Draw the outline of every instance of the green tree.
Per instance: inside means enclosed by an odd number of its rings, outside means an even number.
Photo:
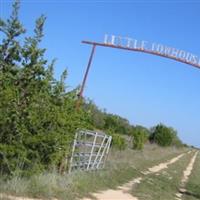
[[[95,103],[90,100],[88,100],[84,102],[83,106],[85,111],[86,111],[90,114],[91,120],[90,122],[93,127],[93,128],[97,129],[104,130],[105,122],[105,116],[106,114],[95,105]]]
[[[148,129],[145,128],[140,126],[136,126],[133,130],[133,148],[136,149],[140,150],[143,149],[145,143],[147,142],[148,138]]]
[[[45,49],[39,47],[43,37],[43,30],[46,18],[43,15],[37,19],[33,36],[29,37],[23,37],[25,30],[20,22],[18,18],[19,5],[19,1],[15,1],[13,5],[13,11],[10,18],[7,20],[0,19],[0,34],[3,36],[0,45],[0,136],[0,172],[10,174],[17,172],[27,174],[39,172],[54,166],[59,167],[70,152],[70,146],[77,128],[86,128],[90,126],[89,123],[90,115],[86,111],[81,109],[77,113],[75,109],[77,91],[66,92],[66,87],[65,82],[67,75],[67,71],[64,71],[59,81],[53,78],[53,70],[55,63],[54,59],[50,64],[44,57]]]
[[[153,142],[154,142],[160,145],[161,146],[170,146],[174,144],[172,143],[178,140],[177,133],[173,128],[165,126],[166,125],[160,124],[156,126],[152,129],[152,134],[150,136],[150,141]]]
[[[107,130],[107,133],[112,136],[112,141],[111,146],[119,150],[125,150],[127,146],[125,138],[120,134],[118,134],[114,132],[112,131],[114,130],[109,129],[111,130]]]
[[[104,129],[107,130],[111,129],[116,133],[117,133],[125,135],[130,135],[131,131],[131,126],[128,120],[117,115],[109,114],[107,114],[109,113],[105,114],[105,122]]]

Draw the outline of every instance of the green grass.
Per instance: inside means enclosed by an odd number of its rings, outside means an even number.
[[[89,172],[78,172],[69,174],[61,175],[55,172],[51,172],[45,173],[35,176],[30,177],[29,179],[18,177],[14,177],[8,181],[4,181],[0,178],[0,193],[6,193],[19,196],[25,196],[41,198],[46,199],[56,198],[66,200],[72,200],[86,196],[90,196],[90,193],[93,192],[110,188],[114,188],[127,182],[133,178],[139,176],[140,172],[147,168],[169,159],[187,150],[186,149],[166,148],[161,148],[157,146],[153,145],[146,145],[144,151],[136,151],[129,149],[124,151],[120,151],[112,150],[107,161],[107,163],[104,170],[95,171]]]
[[[195,200],[200,199],[200,152],[199,152],[195,163],[194,166],[191,176],[190,176],[187,184],[186,185],[186,189],[187,191],[185,195],[183,195],[183,199],[186,200]]]
[[[191,158],[194,153],[190,154],[186,154],[176,162],[172,164],[166,169],[159,172],[155,174],[151,174],[144,177],[140,184],[134,186],[131,193],[135,196],[139,198],[141,200],[175,200],[175,194],[179,191],[179,187],[183,173],[183,172],[187,166],[190,161]]]

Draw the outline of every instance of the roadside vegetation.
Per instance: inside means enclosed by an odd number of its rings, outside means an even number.
[[[45,58],[45,53],[46,49],[41,47],[41,42],[44,35],[44,27],[46,19],[43,15],[36,20],[35,27],[32,37],[25,35],[26,31],[19,19],[19,1],[13,2],[13,10],[9,19],[0,19],[0,34],[1,38],[0,43],[0,193],[7,193],[17,195],[39,197],[49,199],[54,197],[62,199],[74,199],[81,196],[88,195],[89,192],[107,188],[112,188],[122,184],[141,173],[141,170],[145,169],[150,166],[170,158],[186,150],[187,145],[182,144],[175,129],[160,123],[149,129],[140,125],[133,125],[126,119],[118,115],[109,113],[99,108],[90,100],[86,99],[82,99],[82,104],[79,110],[76,109],[78,87],[70,90],[66,82],[68,77],[67,70],[63,72],[59,80],[55,79],[54,74],[55,60],[49,61]],[[70,174],[60,173],[69,166],[65,166],[66,160],[71,154],[71,147],[75,134],[78,129],[100,130],[112,136],[111,152],[107,161],[105,169],[100,171],[87,172],[78,172]]]
[[[0,193],[5,193],[12,194],[16,196],[26,196],[47,199],[55,198],[59,199],[68,200],[72,200],[86,196],[90,196],[90,193],[110,188],[115,188],[120,185],[121,185],[134,178],[143,175],[140,173],[148,168],[170,159],[186,151],[186,149],[168,148],[162,148],[156,145],[145,145],[143,151],[137,151],[129,149],[122,151],[117,150],[117,151],[113,149],[110,154],[104,170],[95,171],[87,172],[76,172],[71,174],[67,174],[61,175],[56,171],[46,172],[39,175],[34,175],[28,178],[17,176],[5,181],[0,181]]]

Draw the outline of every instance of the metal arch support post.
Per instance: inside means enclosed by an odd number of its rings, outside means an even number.
[[[84,75],[83,81],[81,87],[80,91],[78,95],[78,99],[76,107],[78,108],[76,109],[79,109],[81,101],[83,94],[83,93],[85,86],[89,71],[92,61],[95,51],[96,47],[95,43],[92,48],[92,49],[88,63],[85,74]]]

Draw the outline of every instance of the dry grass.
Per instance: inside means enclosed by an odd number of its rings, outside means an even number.
[[[89,172],[78,172],[69,174],[61,175],[56,172],[51,172],[45,173],[35,176],[30,177],[29,179],[18,177],[14,177],[11,179],[6,181],[0,180],[0,192],[14,195],[34,197],[46,199],[52,199],[54,198],[66,200],[73,200],[85,196],[89,196],[90,192],[96,192],[94,191],[110,188],[114,188],[120,185],[125,183],[135,177],[139,175],[142,170],[169,159],[181,153],[187,149],[165,148],[161,148],[157,146],[153,145],[146,145],[143,151],[137,151],[129,149],[124,151],[120,151],[112,150],[107,161],[107,163],[104,170],[95,171]]]
[[[147,144],[143,150],[141,151],[131,150],[133,149],[128,149],[124,151],[118,151],[112,150],[109,156],[109,158],[107,164],[108,166],[112,167],[119,164],[123,164],[123,163],[137,169],[143,169],[147,167],[148,166],[153,165],[160,162],[161,161],[168,159],[168,156],[170,159],[173,154],[173,156],[181,153],[188,150],[186,148],[166,147],[167,148],[160,147],[155,144]]]

